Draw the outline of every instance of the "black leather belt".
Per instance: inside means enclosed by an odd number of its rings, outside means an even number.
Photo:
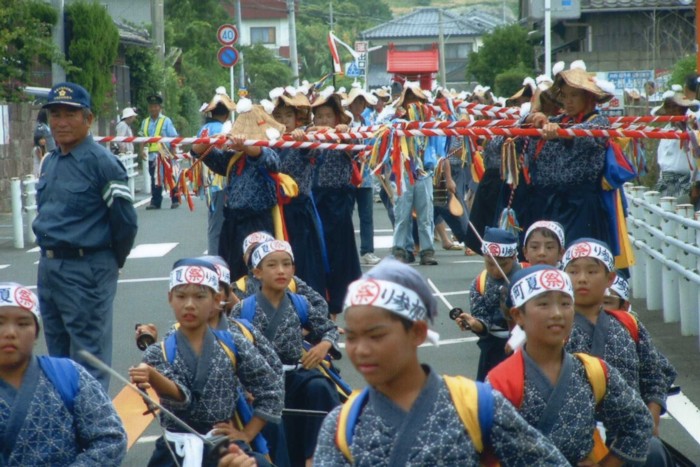
[[[89,254],[104,250],[104,248],[63,248],[47,249],[41,248],[41,256],[51,259],[75,259],[83,257]]]

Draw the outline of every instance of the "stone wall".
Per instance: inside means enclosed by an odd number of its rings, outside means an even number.
[[[11,178],[16,177],[21,178],[32,173],[32,161],[31,152],[33,145],[33,135],[37,113],[40,107],[26,103],[0,104],[8,115],[7,121],[9,125],[3,129],[8,132],[4,141],[0,141],[0,213],[11,212]],[[4,125],[4,119],[0,119],[0,125]]]

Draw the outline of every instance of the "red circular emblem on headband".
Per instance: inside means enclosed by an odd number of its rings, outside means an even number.
[[[350,298],[350,303],[352,306],[361,305],[372,305],[379,296],[381,292],[381,287],[376,282],[369,280],[371,281],[366,281],[361,284]]]
[[[551,290],[564,290],[566,282],[564,278],[559,271],[548,271],[540,275],[539,280],[541,286],[546,289]]]
[[[198,267],[189,267],[185,272],[185,279],[188,283],[201,284],[204,280],[205,276],[203,270]]]
[[[571,257],[574,258],[588,257],[591,253],[591,246],[587,243],[581,243],[574,246],[571,252]]]
[[[499,244],[495,243],[489,243],[487,248],[490,254],[495,257],[499,257],[501,254],[501,248]]]
[[[19,305],[21,307],[32,312],[36,305],[32,292],[24,288],[19,288],[15,290],[15,300]]]

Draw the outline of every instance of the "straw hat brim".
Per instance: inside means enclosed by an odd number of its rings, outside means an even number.
[[[428,98],[422,89],[415,87],[411,86],[407,86],[403,88],[403,89],[398,101],[397,102],[397,106],[404,106],[404,102],[407,92],[410,92],[420,100],[424,102],[428,102]]]
[[[585,91],[593,95],[598,103],[606,103],[615,96],[604,91],[595,84],[594,77],[583,70],[576,68],[577,69],[564,70],[557,75],[551,88],[553,95],[558,96],[561,91],[561,87],[565,84],[571,87]]]
[[[283,95],[275,101],[275,110],[283,105],[295,109],[295,110],[302,126],[310,124],[312,115],[311,114],[311,103],[305,95],[299,93],[295,96],[291,97],[292,96]]]
[[[314,109],[320,107],[324,105],[329,105],[334,108],[336,113],[339,117],[340,124],[349,125],[352,121],[352,117],[344,112],[342,104],[342,99],[340,95],[334,93],[329,96],[320,95],[315,99],[311,105],[311,108]]]
[[[202,113],[210,112],[215,109],[217,105],[221,104],[225,106],[229,112],[235,111],[236,107],[235,103],[227,95],[221,94],[216,94],[212,99],[206,107],[202,111]]]
[[[248,112],[240,113],[237,117],[230,132],[231,135],[244,135],[247,139],[262,140],[268,140],[270,139],[266,131],[271,128],[277,130],[281,135],[285,130],[285,125],[278,122],[271,116],[259,105],[254,105],[252,109]]]
[[[673,103],[682,108],[688,109],[693,112],[697,112],[700,108],[700,104],[691,100],[678,96],[674,96],[665,99],[662,104],[658,109],[655,114],[660,116],[667,115],[666,107],[667,103]]]

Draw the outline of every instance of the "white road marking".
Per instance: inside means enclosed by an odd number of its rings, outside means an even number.
[[[30,249],[25,252],[30,253],[40,252],[40,248],[38,245],[37,247]]]
[[[478,340],[478,337],[467,337],[463,338],[456,338],[450,339],[440,340],[438,346],[458,344],[468,342],[474,342]],[[419,347],[435,347],[433,343],[426,342]],[[341,348],[345,348],[345,342],[341,342],[337,344]]]
[[[136,442],[136,444],[142,444],[155,442],[160,436],[161,435],[156,435],[154,436],[143,436],[139,438]]]
[[[2,264],[4,265],[0,265],[0,269],[4,269],[9,267],[11,265],[7,264]]]
[[[128,259],[143,258],[163,257],[179,244],[176,242],[174,243],[164,243],[142,244],[138,245],[132,249]]]
[[[683,427],[694,439],[700,445],[700,409],[696,406],[681,392],[677,395],[667,397],[667,410],[673,418],[677,420]]]
[[[374,233],[393,233],[393,229],[374,229]],[[361,230],[357,229],[353,231],[355,234],[359,234]]]
[[[138,208],[148,203],[150,203],[151,199],[151,197],[147,197],[149,198],[146,198],[133,204],[134,206],[134,208]]]
[[[393,235],[384,235],[382,236],[374,236],[374,245],[375,249],[385,248],[387,249],[392,248],[393,244]]]
[[[459,260],[457,261],[453,261],[453,264],[483,264],[483,260]]]

